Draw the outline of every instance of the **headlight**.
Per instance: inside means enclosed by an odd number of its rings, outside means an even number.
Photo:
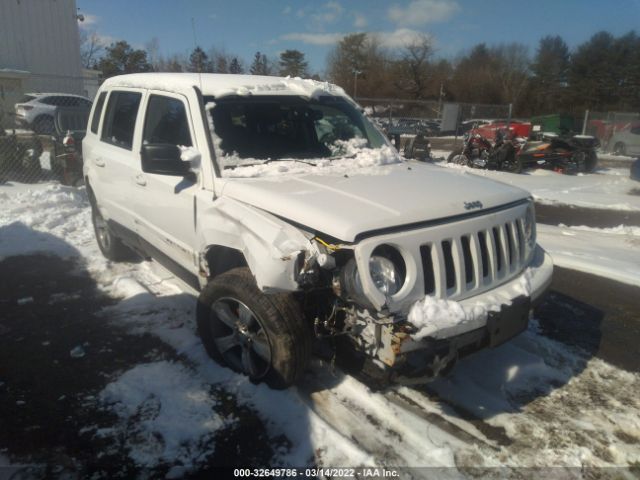
[[[369,261],[369,268],[372,280],[376,287],[386,296],[391,296],[398,292],[402,286],[403,280],[400,273],[394,264],[390,259],[376,255],[372,255]]]
[[[389,245],[380,245],[373,251],[369,260],[369,272],[372,282],[381,293],[388,297],[395,295],[401,289],[405,282],[406,274],[406,267],[405,262],[400,252],[395,248]],[[364,293],[361,278],[355,260],[351,259],[345,266],[340,275],[340,283],[345,294],[352,300],[364,305],[369,303]]]
[[[534,205],[532,201],[528,205],[525,215],[523,219],[523,231],[525,247],[525,259],[529,259],[531,254],[535,248],[536,242],[536,235],[535,212]]]

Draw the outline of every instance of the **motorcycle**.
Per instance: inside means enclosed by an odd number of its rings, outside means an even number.
[[[596,150],[601,144],[596,137],[578,135],[572,136],[560,136],[548,133],[542,135],[542,140],[529,142],[518,152],[518,157],[525,168],[547,168],[564,174],[590,173],[595,170],[598,161]]]
[[[560,137],[554,134],[546,134],[541,141],[531,141],[518,137],[510,137],[500,130],[496,134],[496,141],[493,145],[489,140],[472,131],[464,137],[463,147],[452,152],[447,161],[476,168],[510,171],[514,173],[520,173],[527,168],[544,168],[567,174],[583,173],[590,173],[594,171],[597,165],[597,155],[595,150],[599,145],[599,141],[595,137],[577,135]]]
[[[518,137],[515,138],[507,136],[504,132],[500,131],[496,132],[496,140],[493,145],[488,139],[477,133],[470,131],[463,138],[463,146],[453,151],[447,159],[447,162],[468,166],[473,168],[508,171],[515,173],[520,173],[523,169],[523,164],[520,160],[518,154],[523,147],[525,140]]]
[[[404,157],[410,159],[415,159],[421,161],[434,161],[431,150],[431,144],[425,133],[421,131],[407,143],[404,149]]]

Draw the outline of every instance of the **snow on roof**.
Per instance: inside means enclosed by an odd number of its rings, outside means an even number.
[[[190,90],[195,86],[199,87],[204,95],[211,95],[218,97],[233,95],[299,95],[312,98],[322,95],[337,95],[347,97],[343,89],[330,83],[298,78],[249,75],[199,73],[140,73],[118,76],[109,78],[103,83],[103,87],[121,87],[140,88],[171,91],[183,91]]]

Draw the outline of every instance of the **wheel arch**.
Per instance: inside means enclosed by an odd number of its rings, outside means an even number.
[[[210,245],[204,249],[201,256],[205,264],[208,281],[210,281],[224,273],[236,268],[249,266],[245,257],[242,251],[237,249],[222,245]]]
[[[281,292],[298,290],[297,276],[300,266],[300,254],[310,248],[310,242],[299,229],[268,213],[234,199],[223,197],[215,201],[213,205],[199,212],[199,225],[197,237],[201,278],[212,278],[234,267],[247,266],[253,274],[259,289],[263,291]]]

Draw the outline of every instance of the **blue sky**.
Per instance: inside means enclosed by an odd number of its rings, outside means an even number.
[[[437,56],[451,58],[478,43],[496,44],[516,41],[526,44],[534,52],[540,37],[550,34],[560,34],[571,47],[586,40],[597,31],[606,30],[618,35],[637,28],[640,24],[640,0],[393,0],[388,2],[372,0],[215,0],[77,0],[77,5],[86,18],[80,27],[88,31],[95,31],[107,41],[123,39],[138,47],[144,47],[153,37],[158,39],[161,54],[188,53],[194,48],[192,17],[195,23],[197,42],[206,50],[216,47],[238,56],[248,64],[258,50],[275,59],[282,50],[295,48],[305,52],[312,71],[323,73],[328,53],[343,34],[360,31],[376,32],[384,45],[391,49],[398,49],[403,42],[420,33],[431,35],[435,43]]]

